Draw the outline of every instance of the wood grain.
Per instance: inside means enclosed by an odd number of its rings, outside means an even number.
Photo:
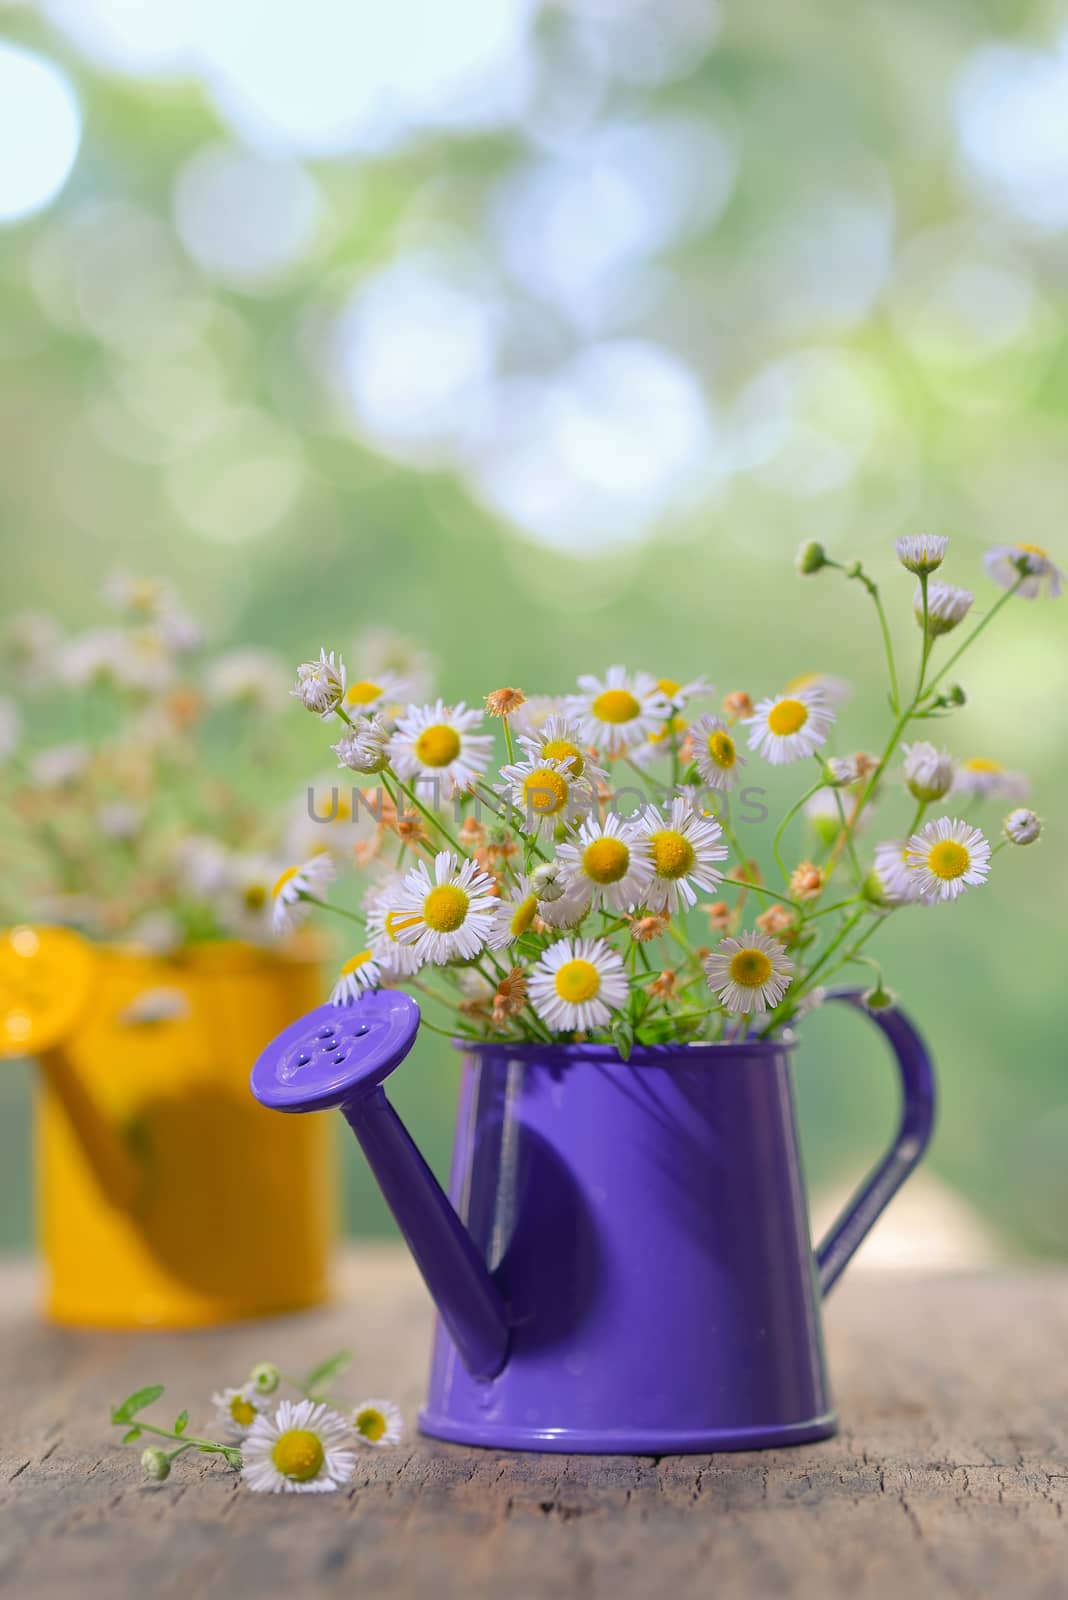
[[[212,1388],[241,1378],[258,1359],[295,1371],[347,1343],[358,1355],[344,1388],[351,1399],[391,1394],[414,1422],[428,1350],[430,1307],[407,1258],[388,1247],[367,1247],[345,1258],[339,1303],[320,1313],[193,1335],[99,1335],[42,1328],[34,1315],[32,1273],[17,1265],[0,1271],[0,1584],[20,1596],[301,1596],[450,1597],[579,1595],[588,1600],[649,1600],[650,1596],[815,1597],[1058,1597],[1068,1595],[1068,1273],[1057,1270],[925,1279],[854,1273],[828,1303],[826,1332],[843,1432],[835,1440],[789,1451],[705,1457],[607,1458],[496,1454],[410,1438],[395,1452],[364,1452],[349,1492],[332,1496],[253,1496],[214,1463],[185,1458],[165,1485],[144,1482],[136,1448],[117,1448],[106,1420],[108,1405],[142,1383],[165,1381],[174,1411],[188,1405],[195,1427],[208,1421]]]

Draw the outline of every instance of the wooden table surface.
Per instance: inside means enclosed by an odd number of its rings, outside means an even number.
[[[785,1451],[698,1457],[629,1458],[502,1454],[444,1445],[411,1434],[396,1451],[364,1451],[349,1491],[329,1496],[253,1496],[217,1464],[186,1456],[163,1485],[144,1481],[136,1447],[119,1449],[107,1420],[108,1405],[143,1383],[166,1382],[168,1416],[187,1405],[194,1429],[209,1420],[209,1393],[265,1358],[293,1371],[348,1343],[358,1356],[342,1387],[347,1396],[393,1395],[413,1424],[427,1357],[431,1309],[412,1268],[399,1250],[357,1249],[344,1259],[338,1303],[321,1312],[207,1333],[106,1335],[44,1329],[34,1315],[32,1271],[18,1264],[0,1269],[0,1585],[19,1596],[272,1596],[449,1597],[579,1595],[585,1600],[696,1596],[736,1597],[998,1596],[1013,1600],[1068,1595],[1068,1274],[1058,1270],[915,1278],[854,1272],[832,1296],[826,1315],[829,1355],[843,1430],[835,1440]]]

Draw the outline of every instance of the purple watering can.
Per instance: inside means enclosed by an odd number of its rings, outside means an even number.
[[[419,1421],[424,1433],[465,1444],[514,1449],[655,1454],[762,1448],[822,1439],[836,1431],[822,1348],[820,1304],[881,1212],[922,1156],[933,1124],[934,1084],[927,1050],[901,1012],[867,1013],[893,1046],[904,1090],[901,1124],[891,1147],[813,1254],[798,1144],[787,1040],[637,1048],[625,1064],[611,1045],[467,1042],[448,1199],[385,1096],[382,1084],[412,1047],[420,1020],[417,1004],[400,991],[379,991],[344,1009],[325,1005],[286,1029],[261,1056],[252,1073],[252,1091],[265,1106],[296,1113],[339,1107],[359,1141],[439,1310],[428,1399]],[[832,997],[865,1010],[854,992]]]

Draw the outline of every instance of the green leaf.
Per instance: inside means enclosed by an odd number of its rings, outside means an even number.
[[[135,1425],[123,1436],[122,1444],[129,1444],[134,1442],[142,1436],[142,1429]]]
[[[118,1406],[114,1408],[111,1414],[111,1421],[116,1424],[128,1423],[139,1413],[156,1402],[164,1394],[164,1385],[156,1384],[135,1392],[129,1396]]]
[[[317,1398],[328,1390],[335,1380],[346,1370],[353,1360],[353,1353],[348,1350],[343,1350],[324,1360],[311,1369],[305,1377],[303,1387],[306,1394],[312,1398]]]
[[[185,1431],[188,1425],[189,1418],[189,1414],[187,1410],[183,1410],[175,1420],[173,1432],[180,1437]]]
[[[634,1046],[634,1028],[629,1020],[619,1016],[613,1023],[611,1030],[611,1037],[623,1061],[628,1061]]]

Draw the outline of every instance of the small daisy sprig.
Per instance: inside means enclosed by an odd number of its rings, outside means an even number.
[[[901,654],[884,588],[860,561],[838,561],[815,541],[803,546],[796,563],[802,577],[835,571],[868,596],[875,607],[886,670],[890,726],[865,750],[835,747],[848,683],[828,672],[803,671],[781,683],[714,692],[709,676],[671,677],[618,665],[579,677],[576,690],[555,695],[505,687],[465,702],[426,697],[390,707],[363,682],[355,695],[341,656],[325,649],[298,669],[295,695],[315,716],[344,726],[332,748],[355,789],[352,808],[377,803],[375,835],[355,845],[355,865],[372,876],[356,910],[323,897],[330,867],[312,853],[282,874],[274,893],[276,921],[285,928],[321,905],[360,926],[331,993],[335,1005],[359,1004],[376,987],[400,985],[418,997],[426,1028],[458,1039],[611,1043],[625,1059],[635,1046],[772,1036],[817,1008],[831,979],[850,967],[874,968],[873,1003],[890,992],[866,946],[891,915],[914,908],[946,907],[989,881],[999,851],[1036,842],[1042,823],[1026,806],[1027,779],[985,753],[958,756],[929,725],[953,717],[967,696],[950,675],[1012,598],[1060,594],[1062,575],[1049,554],[1029,545],[998,547],[984,565],[1002,592],[985,612],[972,590],[948,580],[950,539],[922,532],[896,540],[895,556],[908,577],[898,605],[920,630],[914,665]],[[770,863],[757,860],[741,832],[773,773],[777,783],[805,773],[770,829]],[[993,800],[1012,805],[995,844],[977,809]],[[900,813],[875,836],[870,820],[884,802]]]
[[[220,1457],[229,1468],[240,1472],[248,1488],[260,1492],[330,1492],[349,1482],[359,1448],[385,1448],[398,1444],[404,1434],[400,1411],[391,1400],[371,1399],[344,1410],[326,1403],[326,1393],[351,1362],[351,1352],[343,1351],[319,1363],[301,1380],[286,1379],[272,1362],[257,1363],[242,1384],[217,1391],[212,1397],[220,1439],[188,1434],[189,1413],[183,1409],[170,1429],[146,1420],[144,1413],[164,1397],[164,1387],[158,1383],[136,1391],[112,1410],[110,1422],[125,1429],[122,1444],[134,1444],[147,1435],[171,1442],[173,1449],[151,1444],[142,1452],[141,1463],[147,1476],[157,1482],[169,1478],[174,1460],[190,1451]],[[276,1399],[277,1392],[286,1382],[299,1391],[299,1400]]]

